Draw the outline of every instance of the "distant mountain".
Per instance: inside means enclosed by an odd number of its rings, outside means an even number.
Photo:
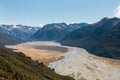
[[[18,38],[25,40],[26,39],[32,35],[38,30],[39,30],[39,27],[23,26],[24,25],[0,25],[0,32],[5,33],[9,35],[11,35]]]
[[[70,24],[68,25],[65,23],[54,23],[52,24],[48,24],[44,26],[42,27],[44,28],[42,28],[33,35],[32,38],[35,40],[52,41],[58,41],[62,39],[64,37],[70,32],[79,28],[83,27],[87,25],[87,23],[82,23],[76,24],[78,23],[74,24]]]
[[[62,44],[74,46],[81,47],[87,49],[90,53],[100,56],[108,57],[109,58],[120,59],[120,19],[118,18],[103,18],[102,20],[96,23],[88,25],[88,26],[78,29],[68,34],[64,39],[60,41]]]
[[[9,35],[5,33],[0,32],[0,46],[9,45],[20,43],[24,42],[24,41],[11,35]]]
[[[5,48],[0,48],[0,80],[75,80],[71,78],[66,76],[58,75],[57,72],[56,74],[54,70],[52,70],[46,66],[42,63],[38,63],[36,60],[36,62],[31,59],[30,57],[26,57],[24,54],[20,53],[16,53],[10,50],[4,49]]]
[[[73,23],[68,25],[72,30],[76,30],[76,29],[84,27],[88,25],[87,23]]]

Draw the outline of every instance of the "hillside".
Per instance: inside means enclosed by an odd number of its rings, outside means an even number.
[[[96,55],[110,58],[119,59],[120,59],[120,19],[118,18],[103,18],[102,20],[94,24],[89,25],[85,27],[81,28],[70,33],[62,40],[61,41],[62,44],[68,45],[75,46],[79,47],[84,48],[90,52],[91,53]]]
[[[62,76],[61,76],[55,73],[54,70],[52,70],[45,66],[41,63],[36,62],[32,61],[29,57],[25,57],[25,55],[21,53],[16,53],[6,49],[2,48],[0,48],[0,80],[74,80],[68,77]]]
[[[10,44],[9,45],[25,42],[24,41],[15,37],[11,35],[9,35],[5,33],[0,32],[0,46],[6,45]]]
[[[14,49],[16,48],[15,52],[22,52],[27,56],[31,57],[32,60],[42,62],[48,66],[52,69],[54,69],[57,73],[65,76],[69,76],[75,79],[76,80],[120,80],[120,60],[108,59],[109,58],[100,57],[93,55],[88,52],[84,49],[76,47],[64,46],[58,43],[51,41],[37,41],[33,42],[30,42],[24,43],[17,45],[7,46],[7,48]]]

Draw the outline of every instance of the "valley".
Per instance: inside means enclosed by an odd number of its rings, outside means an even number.
[[[120,0],[95,0],[91,1],[85,0],[1,0],[0,3],[0,80],[120,80]]]
[[[32,60],[42,62],[46,64],[50,62],[52,62],[63,58],[64,57],[63,54],[64,53],[68,51],[68,48],[63,47],[59,46],[59,44],[58,43],[50,42],[26,42],[28,43],[24,43],[16,45],[13,45],[9,46],[11,45],[6,45],[7,48],[15,49],[12,51],[17,52],[22,52],[27,56],[32,58]],[[54,45],[56,46],[51,46]]]
[[[6,45],[7,48],[9,48],[13,49],[14,52],[23,52],[26,56],[31,57],[31,59],[35,61],[42,62],[46,65],[52,69],[53,69],[59,74],[69,76],[77,80],[120,80],[120,61],[118,60],[111,59],[103,57],[99,57],[91,54],[84,49],[82,48],[66,46],[60,44],[52,41],[37,41],[35,42],[28,42],[20,44],[14,45]]]

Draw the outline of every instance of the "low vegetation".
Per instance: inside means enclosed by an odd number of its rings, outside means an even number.
[[[56,74],[54,70],[52,70],[43,64],[42,63],[38,63],[36,60],[36,62],[31,60],[31,58],[27,57],[23,54],[21,53],[17,53],[13,52],[10,50],[4,48],[0,48],[0,80],[73,80],[72,78],[65,76],[63,76]]]

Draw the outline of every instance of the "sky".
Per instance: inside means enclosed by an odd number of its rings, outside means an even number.
[[[103,18],[104,17],[111,17],[109,18],[116,17],[114,16],[120,17],[120,0],[0,0],[0,24],[19,24],[35,26],[41,26],[45,24],[54,23],[59,23],[63,22],[68,23],[76,23],[87,22],[89,23],[96,22]]]

